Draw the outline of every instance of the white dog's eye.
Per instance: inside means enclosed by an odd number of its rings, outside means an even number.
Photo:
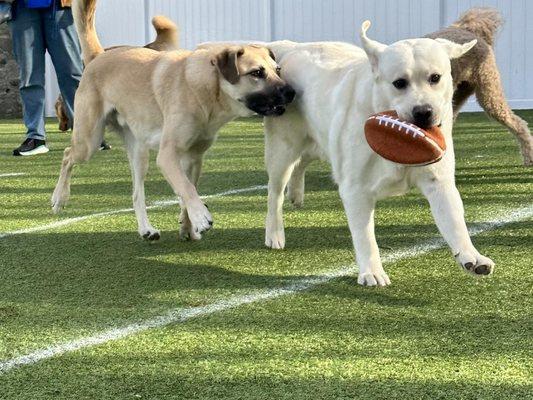
[[[405,79],[401,78],[392,82],[392,83],[394,86],[396,88],[400,90],[405,89],[408,85],[408,81]]]
[[[432,74],[429,79],[429,82],[432,84],[436,84],[440,81],[441,75],[437,74]]]
[[[276,72],[279,77],[281,71],[281,67],[279,66],[276,67]]]

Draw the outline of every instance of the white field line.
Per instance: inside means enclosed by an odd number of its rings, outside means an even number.
[[[27,175],[24,173],[0,173],[0,178],[7,177],[13,177]]]
[[[190,319],[207,315],[235,308],[244,305],[268,300],[303,291],[328,282],[337,278],[353,274],[358,270],[355,266],[347,266],[316,276],[305,277],[295,280],[286,286],[244,295],[233,296],[205,306],[172,309],[162,315],[121,327],[112,328],[94,335],[55,345],[24,355],[0,362],[0,375],[15,368],[36,363],[40,361],[81,349],[103,344],[154,328],[162,327],[176,323],[182,323]],[[482,224],[470,230],[472,236],[516,222],[528,219],[533,217],[533,205],[527,207],[508,212],[504,216]],[[445,242],[441,239],[434,239],[412,247],[394,252],[382,257],[383,262],[389,263],[422,255],[445,246]]]
[[[49,230],[58,228],[94,218],[103,217],[124,213],[133,212],[134,208],[127,208],[95,213],[77,217],[67,218],[54,222],[42,225],[38,225],[33,227],[7,232],[0,232],[0,239],[21,234],[25,234]],[[207,199],[227,196],[242,193],[252,192],[266,189],[267,185],[258,185],[239,189],[235,189],[200,197],[203,199]],[[164,207],[179,204],[179,199],[172,199],[174,200],[158,201],[154,202],[153,205],[147,207],[147,209],[151,209]]]

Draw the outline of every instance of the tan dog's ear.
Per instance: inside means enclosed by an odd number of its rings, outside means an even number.
[[[244,48],[232,48],[230,49],[226,49],[219,53],[213,61],[212,59],[212,64],[215,65],[221,74],[228,82],[232,84],[236,84],[239,80],[240,76],[237,64],[237,59],[244,54]]]

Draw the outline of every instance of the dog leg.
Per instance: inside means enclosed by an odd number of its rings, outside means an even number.
[[[138,225],[138,231],[140,236],[144,239],[150,241],[155,241],[160,239],[160,231],[154,228],[149,221],[146,208],[145,193],[145,186],[144,184],[149,165],[149,148],[139,144],[136,141],[132,136],[126,136],[127,151],[133,182],[133,205],[135,212]]]
[[[466,82],[461,82],[454,91],[452,103],[453,105],[453,118],[455,122],[461,109],[464,104],[473,93],[474,95],[474,88]]]
[[[511,109],[506,101],[500,77],[493,54],[487,57],[480,69],[478,76],[478,82],[476,86],[476,97],[482,108],[486,111],[488,115],[507,127],[515,136],[519,142],[523,159],[524,166],[533,166],[533,138],[528,127],[527,122],[516,115]]]
[[[54,213],[59,213],[64,207],[68,201],[70,194],[70,181],[73,167],[76,163],[87,162],[98,148],[103,138],[104,134],[105,120],[101,114],[99,107],[87,107],[85,112],[78,115],[75,124],[72,135],[71,146],[65,149],[59,178],[52,196],[51,201],[52,209]]]
[[[201,172],[203,157],[203,153],[200,154],[196,153],[191,153],[186,155],[182,161],[182,165],[189,179],[194,186],[197,187],[198,182]],[[179,235],[181,239],[197,241],[201,239],[202,235],[194,230],[190,219],[186,207],[182,206],[179,220],[180,222],[180,231]]]
[[[210,229],[213,224],[212,216],[205,205],[200,198],[196,190],[195,186],[191,183],[183,169],[181,161],[186,155],[187,150],[180,148],[179,144],[174,137],[174,133],[180,129],[165,127],[159,149],[157,160],[157,164],[161,170],[165,178],[169,183],[176,195],[180,196],[181,200],[187,209],[188,216],[191,224],[191,230],[196,233],[200,234]],[[188,137],[184,134],[183,137]]]
[[[344,206],[348,221],[356,254],[356,260],[359,268],[358,279],[358,284],[366,286],[386,286],[390,284],[390,280],[382,266],[378,247],[375,236],[374,225],[374,216],[375,200],[368,196],[362,193],[350,182],[339,186],[339,191]]]
[[[492,260],[480,254],[473,245],[470,238],[464,218],[464,211],[463,204],[458,191],[453,182],[453,178],[442,180],[426,179],[418,186],[429,202],[433,217],[441,234],[449,246],[455,256],[457,262],[468,272],[477,275],[488,275],[493,272],[494,263]]]
[[[294,206],[294,207],[299,208],[303,206],[305,190],[305,172],[308,166],[312,161],[316,159],[311,153],[304,151],[300,159],[296,164],[293,171],[287,187],[287,196],[289,200]]]
[[[303,147],[300,140],[301,136],[296,132],[294,127],[298,122],[292,122],[290,117],[283,116],[275,118],[265,118],[265,159],[266,167],[269,179],[268,186],[268,208],[266,220],[266,230],[265,245],[273,249],[283,249],[285,246],[285,238],[283,220],[283,205],[285,188],[289,180],[295,164],[300,156]]]

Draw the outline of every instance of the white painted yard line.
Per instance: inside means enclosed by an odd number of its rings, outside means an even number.
[[[113,210],[109,211],[96,213],[77,217],[67,218],[54,222],[42,225],[39,225],[14,231],[0,233],[0,239],[16,235],[38,232],[55,229],[83,221],[94,218],[104,217],[124,213],[133,212],[134,208],[126,208],[124,209]],[[257,185],[244,188],[230,190],[210,195],[202,196],[202,199],[207,199],[227,196],[242,193],[252,192],[266,189],[267,185]],[[147,209],[151,209],[164,207],[179,204],[179,200],[173,199],[174,200],[158,201],[154,202],[153,205],[147,207]]]
[[[173,309],[162,315],[121,327],[112,328],[94,335],[55,345],[24,355],[0,362],[0,374],[22,366],[35,364],[37,362],[78,350],[102,344],[155,328],[163,327],[171,324],[184,322],[193,318],[209,315],[214,313],[231,309],[244,305],[268,300],[300,292],[328,282],[334,279],[352,274],[357,271],[355,266],[343,267],[321,275],[301,278],[288,285],[282,287],[245,295],[239,295],[204,306]],[[502,216],[470,230],[472,236],[507,225],[511,223],[525,220],[533,217],[533,205],[527,207],[508,212]],[[434,239],[407,249],[394,252],[383,257],[383,261],[388,263],[422,255],[445,246],[445,242],[441,239]]]
[[[7,177],[13,177],[26,175],[26,173],[0,173],[0,178]]]

